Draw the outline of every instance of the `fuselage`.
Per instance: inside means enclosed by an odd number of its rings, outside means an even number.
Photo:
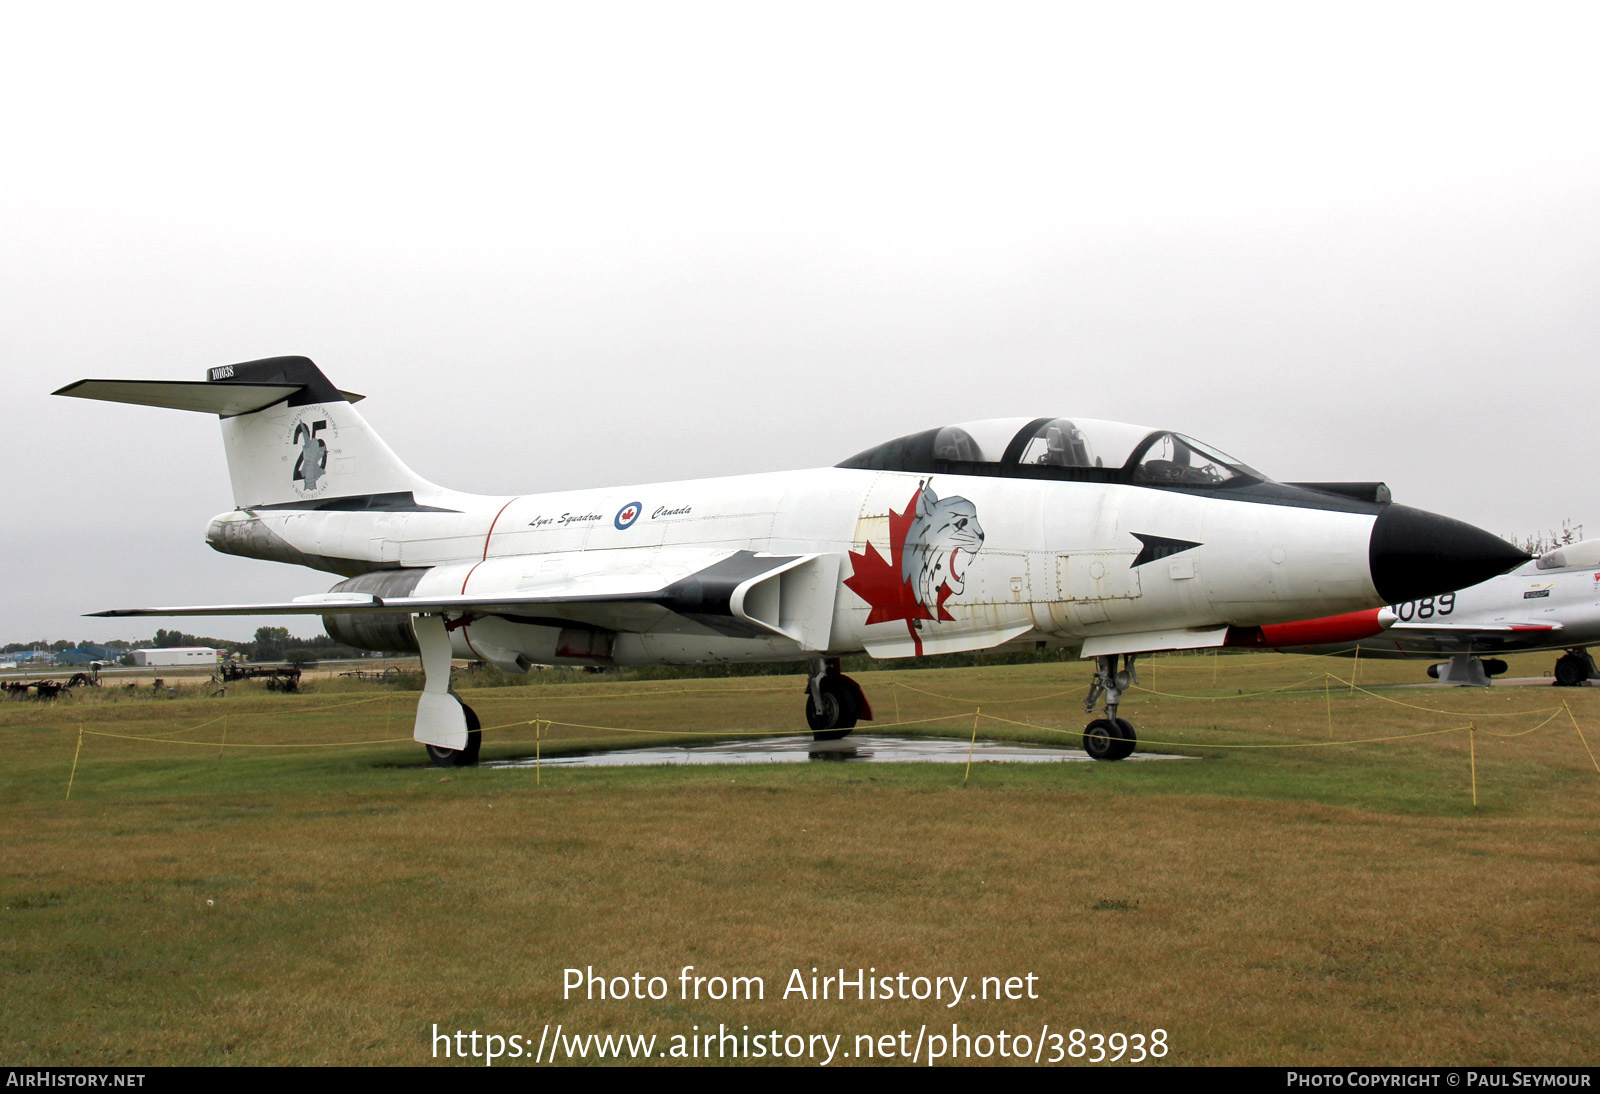
[[[507,595],[535,592],[595,574],[667,572],[718,551],[753,551],[776,555],[829,554],[840,558],[825,653],[868,651],[887,656],[1026,644],[1075,648],[1097,635],[1181,631],[1275,622],[1329,609],[1354,610],[1381,602],[1368,565],[1375,514],[1335,508],[1300,508],[1119,484],[826,468],[512,497],[422,492],[382,510],[235,510],[212,521],[207,540],[219,550],[350,574],[400,570],[416,576],[409,595]],[[588,649],[558,657],[562,626],[474,619],[451,633],[460,656],[474,656],[474,636],[485,635],[484,646],[524,650],[536,662],[776,660],[813,653],[786,636],[622,630],[598,659]],[[919,574],[906,573],[906,556],[921,556]],[[1182,547],[1152,553],[1150,541]]]

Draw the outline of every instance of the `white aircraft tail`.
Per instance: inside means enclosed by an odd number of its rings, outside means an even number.
[[[83,380],[63,388],[55,394],[218,414],[236,507],[243,509],[281,508],[337,510],[403,508],[416,504],[416,493],[436,493],[438,489],[408,469],[351,404],[363,397],[338,391],[308,357],[285,356],[210,368],[206,381]]]

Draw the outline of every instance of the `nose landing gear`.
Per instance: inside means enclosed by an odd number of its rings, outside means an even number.
[[[1122,760],[1134,751],[1137,741],[1132,723],[1117,716],[1117,709],[1124,690],[1138,682],[1134,665],[1137,654],[1124,655],[1125,669],[1117,671],[1117,654],[1100,656],[1096,660],[1097,666],[1084,707],[1086,713],[1092,713],[1103,697],[1105,717],[1092,720],[1083,731],[1083,747],[1092,759],[1106,761]]]

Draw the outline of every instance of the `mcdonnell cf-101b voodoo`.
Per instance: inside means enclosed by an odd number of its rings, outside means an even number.
[[[1086,727],[1083,744],[1095,759],[1122,759],[1135,748],[1134,728],[1117,711],[1140,654],[1223,645],[1230,627],[1258,626],[1412,600],[1476,583],[1528,557],[1497,537],[1464,523],[1391,503],[1382,483],[1279,484],[1207,445],[1172,431],[1080,418],[1001,419],[946,426],[891,440],[828,468],[512,497],[473,495],[438,487],[409,470],[309,358],[283,357],[212,368],[204,381],[81,380],[56,393],[219,415],[236,508],[212,519],[205,538],[218,551],[324,570],[345,577],[329,591],[282,603],[127,609],[99,616],[319,614],[332,637],[355,648],[419,653],[425,674],[414,734],[440,765],[473,763],[479,748],[478,720],[450,688],[451,658],[477,658],[513,672],[536,666],[810,660],[805,717],[817,737],[842,736],[873,711],[859,684],[838,669],[844,653],[891,658],[994,649],[1073,648],[1096,663],[1085,711],[1105,710]]]

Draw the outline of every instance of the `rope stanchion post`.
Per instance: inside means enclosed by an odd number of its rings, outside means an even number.
[[[79,724],[78,729],[77,744],[75,749],[73,762],[69,778],[69,783],[64,801],[65,800],[70,800],[70,795],[75,778],[76,766],[77,768],[83,737],[83,726]]]
[[[1471,767],[1471,779],[1472,801],[1475,808],[1478,804],[1476,788],[1475,741],[1475,727],[1473,723],[1469,723],[1468,727],[1469,739],[1469,752]]]
[[[977,708],[974,713],[972,733],[971,739],[969,743],[969,753],[962,785],[964,789],[967,783],[970,773],[979,719],[981,715],[981,708]]]

